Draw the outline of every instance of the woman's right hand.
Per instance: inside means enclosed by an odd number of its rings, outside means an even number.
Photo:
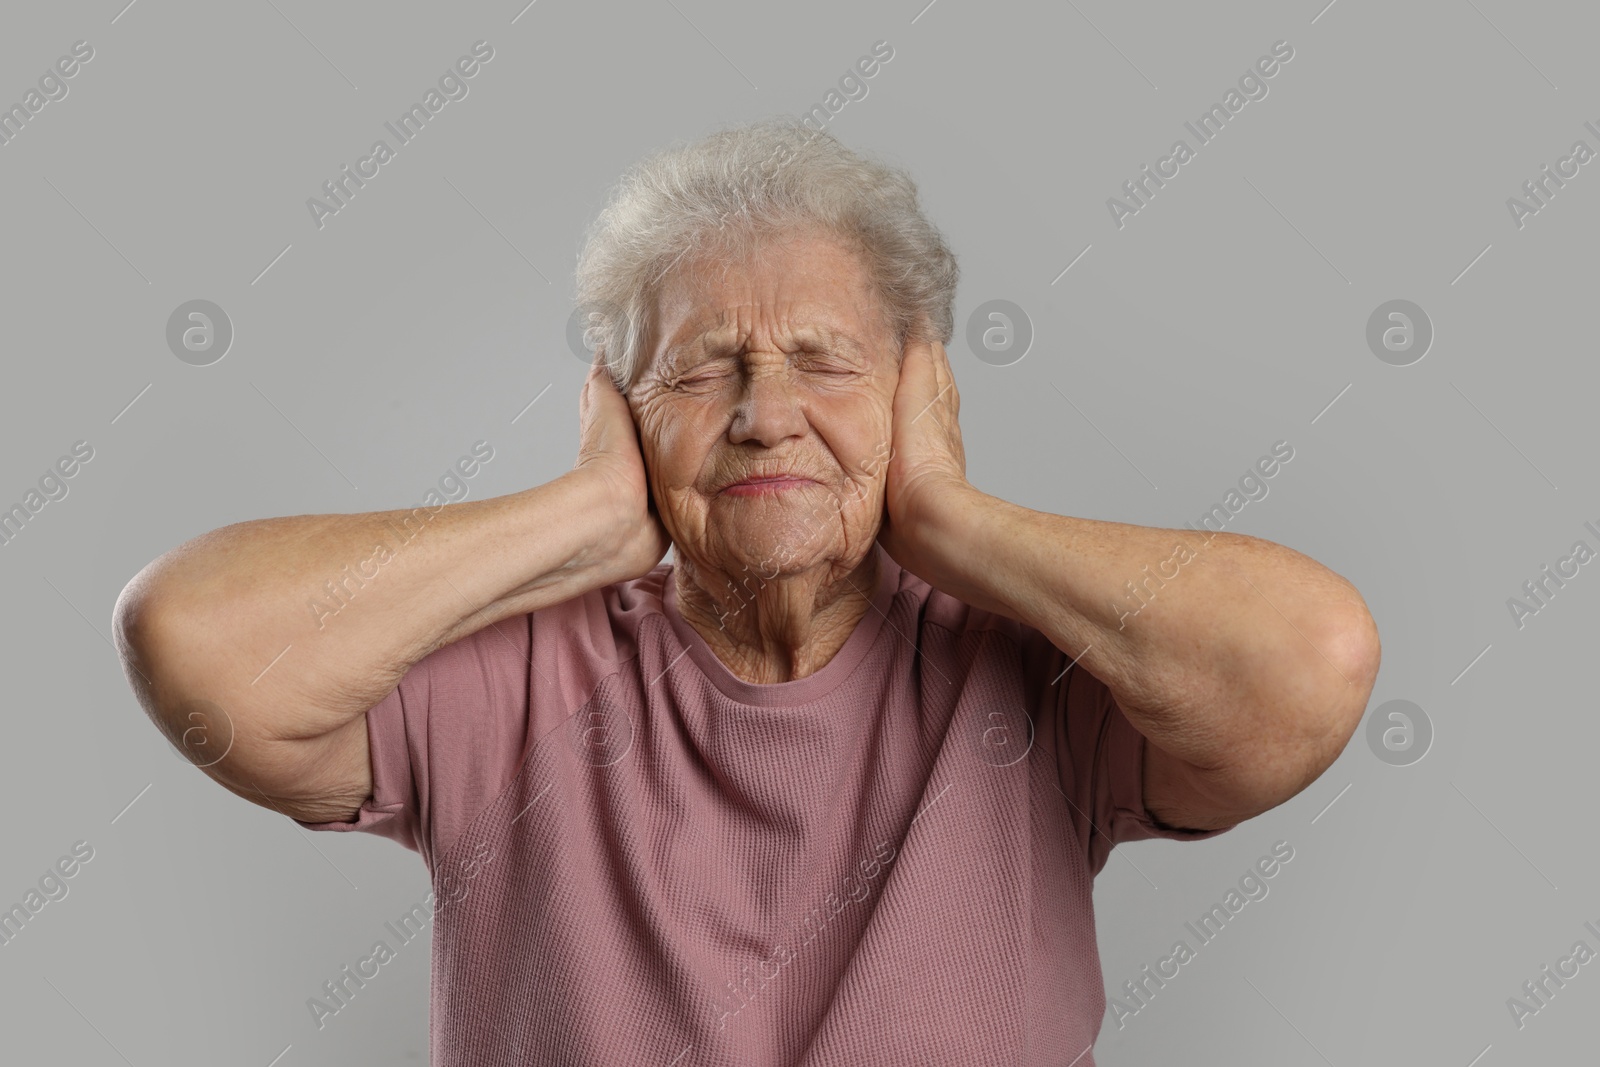
[[[617,567],[617,582],[646,574],[660,562],[672,542],[655,508],[634,421],[627,402],[616,387],[598,352],[580,395],[580,448],[572,473],[592,487],[602,513],[609,516],[610,537],[600,545]]]

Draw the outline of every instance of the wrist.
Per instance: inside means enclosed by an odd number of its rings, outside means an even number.
[[[1008,606],[1001,603],[995,583],[1005,528],[1011,523],[1016,506],[964,484],[947,488],[929,499],[909,525],[901,544],[910,561],[902,564],[942,592],[975,607],[1010,614]]]
[[[601,469],[577,468],[562,475],[548,485],[555,493],[558,521],[567,526],[577,558],[601,560],[617,552],[628,539],[638,516],[629,507],[627,490]]]
[[[604,468],[578,468],[555,480],[563,485],[558,500],[558,521],[568,524],[576,547],[569,568],[594,574],[601,585],[627,580],[646,573],[661,561],[670,543],[662,523],[650,509],[648,491],[642,484]]]

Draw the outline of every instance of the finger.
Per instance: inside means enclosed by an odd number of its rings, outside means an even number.
[[[895,419],[911,423],[918,421],[925,413],[937,393],[937,389],[927,342],[913,341],[906,344],[894,404]]]
[[[932,387],[932,396],[938,396],[945,387],[945,383],[936,346],[936,341],[925,342],[926,359],[928,374]]]
[[[582,415],[585,435],[596,451],[611,452],[625,447],[625,439],[619,436],[632,428],[631,413],[624,398],[619,394],[607,369],[601,364],[597,364],[589,370],[582,393]]]
[[[930,344],[925,341],[915,341],[908,344],[902,367],[902,379],[909,379],[912,386],[922,397],[922,403],[926,403],[937,391],[936,369]]]
[[[941,345],[936,341],[925,343],[924,350],[926,392],[918,411],[924,412],[937,423],[947,421],[953,402],[954,380],[941,356]]]
[[[948,411],[953,419],[959,400],[955,386],[953,371],[949,364],[947,354],[941,341],[933,340],[928,345],[928,359],[934,384],[934,395],[939,398],[938,402],[941,412]]]
[[[580,426],[586,430],[592,420],[595,406],[598,401],[598,396],[595,391],[600,366],[596,363],[591,363],[579,391]]]
[[[930,359],[934,366],[936,375],[940,388],[954,383],[953,371],[949,363],[947,353],[942,342],[935,340],[930,344]]]
[[[942,342],[935,340],[932,346],[940,380],[940,387],[944,388],[948,384],[949,390],[947,395],[953,415],[959,413],[960,399],[956,385],[953,370],[948,358],[948,354]]]

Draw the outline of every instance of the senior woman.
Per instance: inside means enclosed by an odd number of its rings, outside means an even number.
[[[598,358],[581,391],[579,460],[555,481],[495,499],[401,512],[266,519],[223,528],[166,554],[132,580],[116,606],[117,635],[132,686],[154,721],[222,786],[318,830],[368,830],[420,852],[434,892],[376,943],[341,946],[349,965],[306,1004],[317,1027],[353,1001],[402,941],[432,922],[434,1064],[855,1065],[1088,1065],[1106,1003],[1093,926],[1092,879],[1122,840],[1209,837],[1295,796],[1337,756],[1361,717],[1379,662],[1377,635],[1361,597],[1346,580],[1292,550],[1247,536],[1158,529],[1044,514],[993,498],[967,482],[948,341],[957,266],[906,176],[801,127],[778,120],[726,130],[637,163],[592,228],[578,270],[579,304],[594,311]],[[342,594],[337,615],[316,606],[332,582]],[[1144,607],[1132,616],[1124,592],[1137,581]]]

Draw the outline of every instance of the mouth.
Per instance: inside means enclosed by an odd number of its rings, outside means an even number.
[[[755,476],[727,485],[721,491],[721,495],[750,496],[779,493],[818,484],[813,480],[802,476],[786,474],[766,476]]]

